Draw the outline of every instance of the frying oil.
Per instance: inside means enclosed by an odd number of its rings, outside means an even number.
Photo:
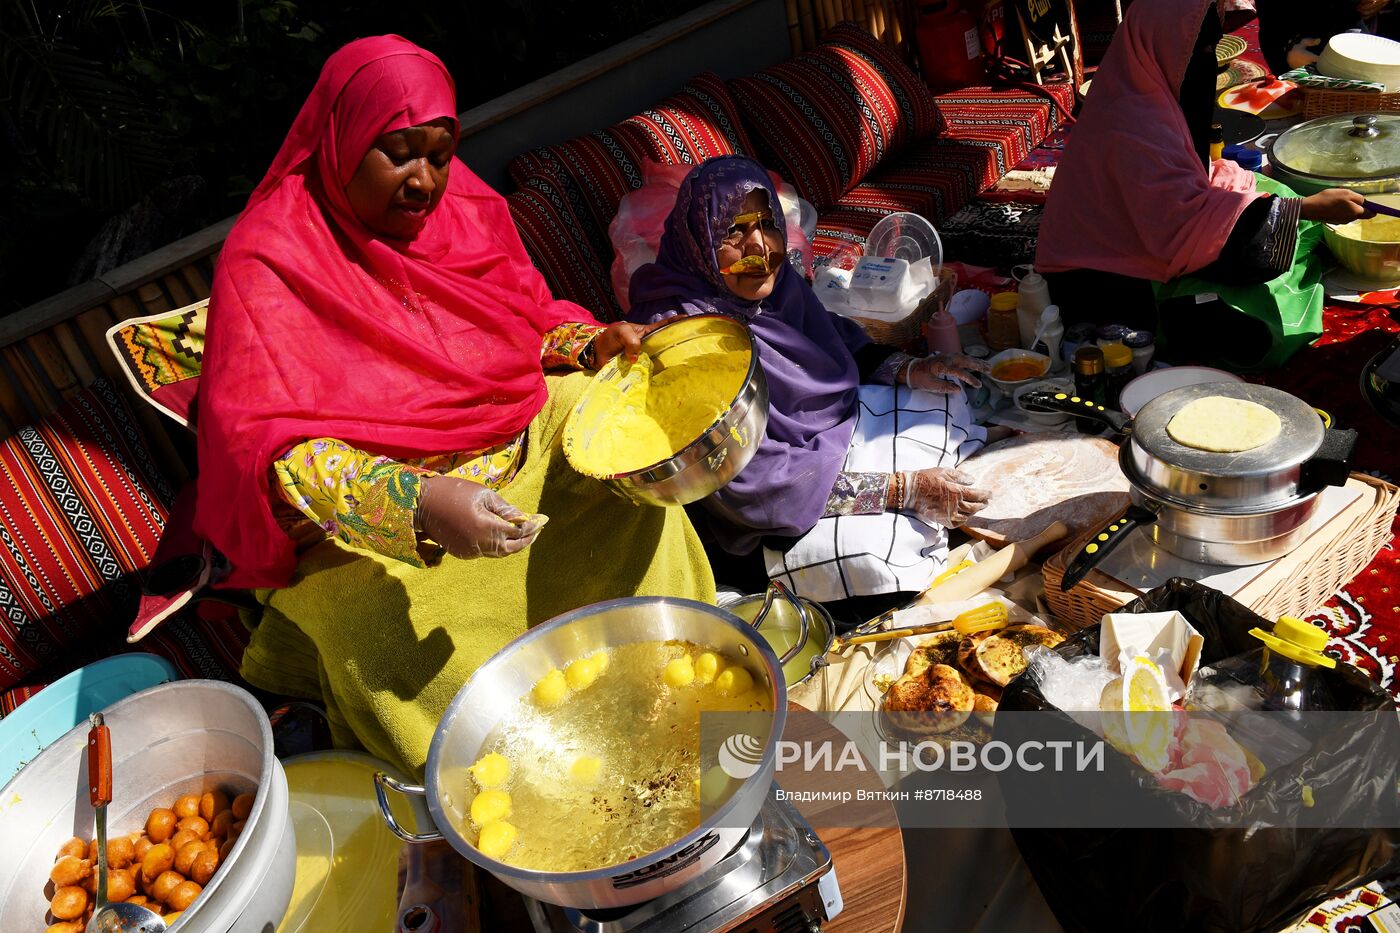
[[[772,711],[761,684],[736,697],[727,697],[700,676],[680,687],[666,681],[667,663],[688,655],[692,662],[708,649],[690,642],[635,642],[606,649],[607,664],[588,687],[570,690],[559,704],[541,707],[528,692],[483,743],[479,756],[497,752],[508,760],[511,774],[502,788],[512,797],[508,822],[517,829],[516,840],[502,860],[517,867],[556,872],[580,871],[614,865],[669,845],[699,825],[702,765],[714,770],[712,761],[703,762],[700,753],[700,713],[711,711]],[[738,782],[732,781],[707,803],[715,807],[737,789]],[[473,844],[478,843],[480,828],[467,818],[462,831]],[[479,788],[468,781],[466,813]],[[735,659],[724,657],[721,669],[739,664]]]

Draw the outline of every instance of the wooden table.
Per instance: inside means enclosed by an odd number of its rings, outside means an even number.
[[[844,901],[844,909],[837,919],[822,926],[823,933],[896,933],[903,925],[907,888],[902,831],[892,828],[862,828],[858,829],[825,829],[817,833],[832,855]]]

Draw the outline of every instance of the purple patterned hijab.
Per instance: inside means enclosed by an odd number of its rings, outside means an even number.
[[[858,325],[825,310],[808,284],[785,262],[770,296],[756,303],[739,298],[725,286],[714,252],[750,192],[763,189],[777,218],[782,216],[777,194],[764,168],[741,155],[709,159],[689,173],[680,186],[676,205],[666,222],[656,262],[638,268],[630,282],[631,322],[649,323],[679,314],[722,313],[745,322],[756,339],[770,394],[770,411],[766,436],[747,467],[724,488],[704,500],[712,519],[710,527],[722,548],[738,556],[752,552],[765,536],[800,537],[819,520],[850,445],[856,408],[858,372],[852,352],[870,342]]]

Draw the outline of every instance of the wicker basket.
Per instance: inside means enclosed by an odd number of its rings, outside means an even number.
[[[945,268],[940,274],[939,283],[932,293],[904,318],[896,322],[891,322],[873,318],[865,318],[851,315],[850,319],[859,324],[874,343],[901,348],[912,343],[924,334],[924,327],[938,309],[946,308],[956,288],[956,274]]]
[[[1400,113],[1400,93],[1386,93],[1364,92],[1302,86],[1298,89],[1302,95],[1303,116],[1308,119],[1334,114],[1351,113]]]
[[[1400,503],[1400,488],[1370,476],[1353,472],[1351,479],[1367,486],[1372,498],[1368,508],[1364,498],[1346,509],[1324,527],[1325,536],[1320,544],[1310,541],[1242,588],[1234,597],[1260,615],[1273,619],[1286,615],[1303,617],[1315,610],[1366,567],[1391,537],[1391,527]],[[1095,527],[1044,562],[1044,598],[1054,616],[1079,629],[1099,623],[1102,616],[1141,596],[1141,592],[1099,571],[1092,569],[1085,579],[1066,593],[1059,588],[1068,563],[1099,530]],[[1297,555],[1312,552],[1306,559]]]

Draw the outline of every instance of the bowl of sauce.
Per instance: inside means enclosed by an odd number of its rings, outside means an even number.
[[[1011,396],[1017,388],[1034,380],[1043,378],[1050,369],[1051,361],[1048,356],[1024,349],[1007,349],[995,355],[988,361],[991,367],[988,379],[1005,395]]]

